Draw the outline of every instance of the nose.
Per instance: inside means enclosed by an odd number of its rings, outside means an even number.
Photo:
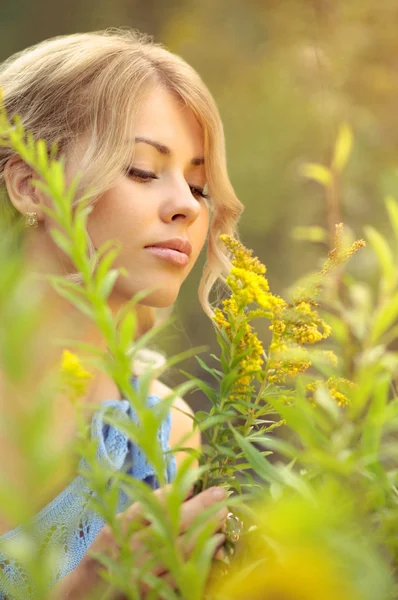
[[[174,221],[178,219],[185,220],[188,225],[194,222],[197,218],[200,212],[201,208],[200,200],[194,197],[188,183],[184,177],[175,177],[168,187],[165,198],[165,200],[162,204],[161,213],[161,218],[167,222]]]

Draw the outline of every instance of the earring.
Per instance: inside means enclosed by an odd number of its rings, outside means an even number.
[[[38,216],[36,212],[26,212],[25,215],[25,227],[28,228],[32,227],[33,228],[38,227]]]

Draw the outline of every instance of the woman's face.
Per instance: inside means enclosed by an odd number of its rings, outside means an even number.
[[[204,158],[203,132],[191,110],[183,105],[178,98],[159,86],[149,96],[137,116],[134,133],[135,143],[133,157],[130,165],[126,165],[126,174],[121,181],[102,195],[89,216],[87,227],[92,241],[97,249],[107,240],[114,239],[122,243],[122,250],[114,265],[126,269],[128,275],[119,277],[113,292],[113,299],[127,301],[138,292],[150,287],[157,287],[142,303],[156,307],[167,307],[175,301],[181,285],[193,267],[206,240],[209,223],[209,210],[202,192],[206,182]],[[191,244],[190,256],[180,252],[146,248],[174,238],[182,238]]]

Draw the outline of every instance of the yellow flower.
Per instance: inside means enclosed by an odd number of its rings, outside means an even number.
[[[72,401],[76,401],[79,397],[83,396],[87,389],[88,381],[94,376],[83,368],[77,355],[65,349],[62,354],[60,373],[61,371],[61,384],[64,392],[66,392]]]
[[[286,380],[294,377],[301,373],[305,372],[311,365],[311,361],[307,349],[297,345],[287,344],[281,341],[276,342],[272,342],[270,346],[270,357],[267,366],[268,381],[274,384],[278,384],[286,382]]]
[[[347,388],[352,388],[356,385],[351,381],[341,377],[331,377],[325,382],[319,380],[307,385],[306,390],[310,392],[309,401],[315,406],[316,404],[314,400],[314,394],[321,386],[325,386],[329,392],[330,396],[335,400],[338,406],[343,407],[347,406],[351,403],[345,392]]]
[[[337,225],[336,230],[335,249],[330,252],[327,262],[322,270],[311,277],[307,287],[299,288],[293,298],[293,303],[289,304],[279,297],[272,294],[265,276],[266,268],[241,242],[226,234],[219,236],[232,255],[232,267],[226,282],[231,290],[231,296],[222,302],[222,306],[216,309],[213,320],[217,328],[224,329],[231,342],[237,334],[235,326],[240,316],[244,316],[246,321],[239,329],[241,333],[238,352],[251,348],[252,350],[240,364],[240,368],[242,375],[234,387],[233,394],[240,394],[253,389],[250,385],[254,377],[249,371],[260,371],[264,363],[264,353],[262,345],[249,323],[254,318],[268,318],[271,322],[270,329],[273,335],[271,341],[266,369],[269,383],[279,384],[307,370],[312,365],[311,356],[304,346],[315,344],[329,337],[332,328],[319,316],[315,299],[319,294],[323,278],[330,270],[343,262],[365,243],[360,239],[348,249],[342,250],[342,241],[343,225]],[[330,392],[340,405],[345,405],[344,395],[336,388],[331,387]],[[332,352],[324,354],[327,359],[332,362]],[[247,310],[249,305],[257,303],[257,308]]]
[[[268,496],[262,501],[251,505],[251,511],[245,514],[245,533],[241,538],[226,573],[220,573],[216,565],[212,572],[206,598],[213,600],[354,600],[363,599],[363,582],[359,574],[370,567],[379,572],[380,564],[377,552],[367,555],[367,566],[363,568],[363,555],[358,548],[358,539],[363,539],[358,533],[358,526],[356,522],[356,507],[349,490],[335,480],[323,481],[312,485],[311,496],[302,496],[286,489],[275,497]]]
[[[231,290],[231,296],[223,301],[221,308],[215,309],[213,320],[218,329],[224,329],[226,334],[232,342],[236,336],[240,336],[236,351],[238,355],[247,350],[251,351],[239,362],[239,377],[231,389],[229,396],[230,400],[251,392],[255,389],[251,384],[256,374],[262,370],[264,362],[264,349],[256,333],[248,322],[252,319],[258,317],[272,318],[273,312],[284,302],[270,293],[267,279],[264,277],[266,269],[257,258],[252,256],[252,251],[245,248],[238,240],[224,234],[220,238],[232,254],[232,268],[226,282]],[[245,313],[245,307],[255,302],[260,308]],[[231,321],[234,325],[232,330]]]
[[[364,239],[357,240],[348,248],[344,249],[342,246],[342,240],[344,229],[343,223],[341,223],[336,225],[334,245],[333,249],[329,252],[327,260],[321,272],[321,276],[328,273],[339,265],[345,262],[360,249],[366,245]]]
[[[341,571],[323,548],[299,546],[289,549],[279,561],[274,558],[261,561],[258,565],[238,571],[232,571],[214,590],[210,597],[215,600],[351,600],[356,600],[360,597],[344,579]]]

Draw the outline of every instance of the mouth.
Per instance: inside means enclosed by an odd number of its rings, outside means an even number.
[[[157,242],[144,247],[156,256],[167,261],[180,266],[185,266],[189,263],[189,258],[192,252],[192,245],[188,239],[184,237],[176,237],[171,239]]]
[[[146,246],[145,248],[152,254],[156,257],[171,263],[178,266],[186,266],[189,262],[189,257],[186,253],[170,248],[158,246]]]

